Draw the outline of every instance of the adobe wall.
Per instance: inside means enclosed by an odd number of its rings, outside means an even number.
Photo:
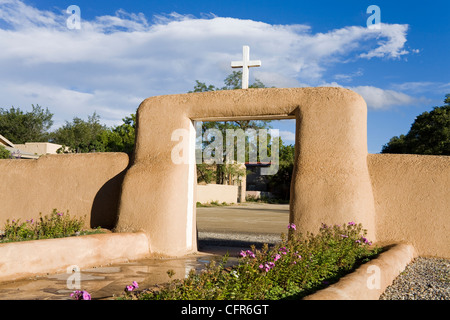
[[[62,212],[69,210],[71,216],[86,216],[87,227],[94,227],[99,226],[107,228],[114,228],[117,217],[117,209],[123,175],[128,163],[128,155],[120,153],[93,153],[89,154],[46,155],[36,160],[0,160],[0,230],[2,229],[7,219],[21,219],[21,221],[38,218],[41,211],[43,215],[51,213],[54,208]]]
[[[375,241],[375,211],[371,184],[367,164],[367,107],[363,98],[349,89],[320,87],[322,88],[291,88],[283,89],[273,88],[219,91],[151,97],[145,100],[139,107],[137,113],[137,133],[134,160],[124,179],[119,210],[119,218],[116,231],[123,232],[146,231],[153,252],[160,252],[169,255],[180,255],[196,251],[195,206],[195,155],[192,148],[185,147],[186,156],[190,161],[180,164],[173,164],[171,151],[181,142],[171,140],[174,130],[184,129],[188,134],[183,139],[187,146],[195,144],[195,129],[192,120],[211,121],[253,119],[296,119],[296,152],[291,194],[290,221],[296,224],[301,232],[316,232],[322,223],[332,224],[353,221],[362,223],[369,231],[369,237]]]
[[[346,88],[323,88],[255,89],[222,91],[151,97],[142,103],[137,112],[136,146],[132,164],[124,153],[103,153],[42,156],[39,160],[0,160],[0,230],[7,219],[36,219],[40,212],[48,215],[54,208],[78,216],[87,215],[88,226],[112,228],[117,232],[130,232],[143,231],[148,239],[150,252],[174,256],[197,251],[195,210],[196,204],[195,129],[193,121],[213,121],[247,119],[296,119],[296,154],[291,189],[290,220],[302,232],[317,232],[321,224],[339,224],[351,221],[361,223],[368,232],[368,238],[379,243],[404,241],[414,246],[419,255],[450,257],[450,195],[450,157],[407,155],[367,154],[367,107],[362,97]],[[181,143],[171,135],[180,128],[189,133],[182,138],[188,162],[179,164],[172,162],[172,151]]]
[[[196,202],[200,202],[202,204],[210,203],[214,201],[221,203],[225,202],[229,204],[234,203],[234,204],[238,203],[238,193],[239,187],[236,185],[234,185],[206,184],[208,185],[197,185],[197,193]]]
[[[123,233],[107,233],[105,234],[97,234],[85,236],[38,240],[3,243],[0,244],[0,281],[10,281],[38,275],[47,275],[50,273],[66,273],[69,266],[75,266],[81,269],[116,263],[126,262],[133,260],[147,258],[149,254],[148,240],[144,233],[135,233],[131,234]]]
[[[434,256],[450,258],[450,156],[435,156],[388,154],[368,154],[368,165],[373,188],[376,212],[376,239],[381,242],[396,242],[403,241],[413,245],[420,256]]]

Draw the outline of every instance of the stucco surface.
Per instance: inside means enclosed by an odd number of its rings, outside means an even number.
[[[29,276],[49,273],[66,272],[68,267],[75,266],[82,268],[104,265],[110,263],[120,262],[147,257],[150,251],[147,237],[142,233],[137,233],[131,234],[127,233],[115,234],[110,233],[85,236],[18,242],[0,244],[0,281],[7,281],[23,278]]]
[[[197,250],[196,209],[195,130],[192,121],[213,121],[247,119],[296,119],[296,154],[291,188],[290,219],[302,233],[317,231],[322,223],[337,224],[353,221],[362,224],[372,242],[387,243],[403,241],[412,245],[421,256],[435,255],[441,257],[450,257],[449,219],[450,197],[450,157],[407,155],[367,155],[367,107],[362,97],[348,89],[320,87],[279,89],[274,88],[220,91],[151,97],[142,102],[137,111],[136,148],[130,164],[127,154],[119,153],[103,153],[42,156],[39,160],[0,160],[0,230],[7,219],[36,219],[40,212],[47,214],[55,208],[75,216],[87,216],[87,226],[110,228],[123,233],[144,231],[151,252],[174,256],[180,256]],[[179,164],[172,162],[173,150],[181,144],[185,147],[181,151],[190,161]],[[173,133],[181,128],[188,134],[179,139],[173,139]]]
[[[336,283],[326,288],[304,298],[306,300],[377,300],[380,296],[393,281],[417,255],[413,246],[406,244],[397,244],[392,246],[389,250],[380,254],[380,256],[362,265],[358,269],[342,278]]]
[[[412,244],[421,256],[434,256],[450,258],[450,157],[444,156],[404,155],[390,154],[369,154],[368,159],[368,165],[374,192],[376,210],[377,240],[383,242],[402,241]]]
[[[4,224],[7,219],[21,219],[21,221],[38,218],[40,212],[44,215],[51,213],[54,208],[62,212],[69,210],[69,215],[81,217],[86,215],[86,227],[93,227],[99,226],[107,228],[114,227],[117,219],[117,208],[124,171],[128,164],[128,155],[123,153],[93,153],[89,154],[47,155],[35,160],[0,160],[0,230],[3,229]]]
[[[188,191],[195,187],[189,177],[196,168],[185,164],[173,164],[171,157],[172,149],[180,142],[171,140],[173,132],[178,129],[192,130],[192,120],[271,119],[296,118],[296,155],[291,194],[291,220],[304,232],[317,230],[322,222],[331,224],[355,221],[362,223],[369,231],[370,238],[375,239],[374,209],[372,188],[367,167],[367,154],[366,123],[367,107],[362,97],[346,88],[322,88],[256,89],[221,91],[152,97],[145,100],[138,109],[136,146],[134,160],[124,179],[120,204],[117,231],[129,231],[146,230],[153,250],[171,255],[183,254],[195,250],[195,207],[192,216],[187,215],[189,210]]]
[[[197,196],[195,201],[203,204],[210,203],[216,201],[220,203],[225,202],[229,204],[238,202],[238,186],[234,185],[207,184],[209,185],[197,185]]]

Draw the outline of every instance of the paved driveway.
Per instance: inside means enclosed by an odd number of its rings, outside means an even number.
[[[274,234],[278,235],[287,231],[287,226],[289,222],[289,204],[272,204],[246,203],[242,205],[218,207],[203,207],[197,208],[197,226],[199,232],[206,232],[233,233]]]
[[[198,246],[200,251],[207,252],[215,252],[222,247],[234,247],[249,248],[249,246],[254,244],[258,247],[265,243],[272,244],[279,241],[281,233],[286,233],[289,220],[289,205],[279,204],[271,204],[247,203],[235,206],[213,207],[202,207],[197,209]]]

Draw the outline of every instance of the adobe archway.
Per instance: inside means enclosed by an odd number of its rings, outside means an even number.
[[[291,190],[290,221],[296,224],[301,232],[316,232],[322,223],[331,224],[353,221],[360,223],[367,229],[371,239],[375,241],[375,213],[372,189],[367,164],[366,103],[361,96],[347,89],[321,87],[323,88],[253,89],[207,92],[152,97],[145,100],[138,108],[136,146],[133,162],[124,179],[119,209],[119,215],[116,232],[144,230],[148,236],[152,252],[175,256],[196,251],[195,196],[196,177],[194,148],[195,138],[194,120],[268,119],[296,118],[296,155]],[[190,130],[190,164],[174,164],[171,158],[172,149],[180,142],[172,140],[172,133],[178,129]]]

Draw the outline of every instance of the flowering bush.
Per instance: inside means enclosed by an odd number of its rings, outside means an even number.
[[[4,234],[0,236],[0,242],[6,242],[43,239],[65,237],[72,235],[79,235],[85,223],[85,218],[73,218],[67,213],[58,212],[55,208],[50,215],[40,216],[38,220],[31,219],[24,222],[20,222],[20,219],[11,221],[7,219],[4,229]]]
[[[70,294],[70,296],[75,300],[91,300],[91,296],[87,291],[83,291],[77,290]]]
[[[133,281],[131,285],[127,285],[125,289],[126,292],[131,292],[138,288],[139,287],[137,282],[135,281]]]
[[[137,297],[141,299],[169,299],[178,300],[182,299],[193,300],[205,299],[209,300],[220,299],[228,300],[237,299],[242,300],[246,299],[261,300],[265,299],[300,298],[336,281],[342,276],[379,253],[380,248],[370,248],[371,243],[365,238],[366,232],[359,223],[350,222],[343,225],[328,226],[323,224],[317,235],[311,234],[304,236],[297,232],[295,224],[289,224],[289,238],[282,234],[282,241],[270,249],[267,244],[257,250],[253,245],[250,250],[241,251],[238,265],[226,268],[227,255],[218,266],[213,260],[199,275],[193,270],[185,280],[174,280],[162,288],[145,290]]]

